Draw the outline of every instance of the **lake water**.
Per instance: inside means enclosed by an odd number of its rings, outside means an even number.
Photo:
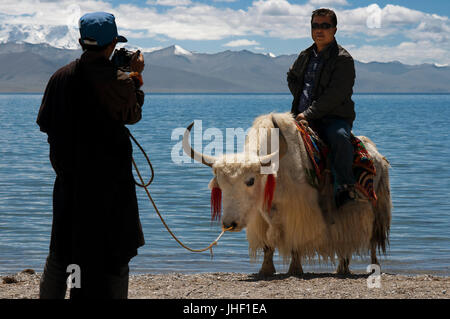
[[[386,256],[381,258],[382,271],[389,273],[450,275],[450,174],[449,157],[450,95],[373,95],[354,95],[357,115],[353,130],[356,135],[366,135],[376,142],[380,152],[388,158],[392,167],[390,171],[392,196],[394,205],[389,248]],[[179,138],[172,140],[171,135],[175,128],[188,126],[193,120],[202,120],[203,130],[214,127],[219,128],[225,136],[225,128],[249,128],[256,116],[274,111],[279,112],[290,110],[291,97],[287,94],[151,94],[146,96],[142,120],[129,128],[149,155],[155,170],[155,178],[150,188],[150,192],[168,224],[179,238],[193,248],[204,248],[220,234],[220,225],[210,222],[210,193],[207,186],[212,174],[209,168],[200,164],[178,165],[171,160],[171,153]],[[48,252],[52,215],[52,189],[55,176],[48,159],[48,146],[45,134],[40,132],[35,122],[42,95],[4,94],[0,96],[0,274],[14,273],[30,267],[41,273]],[[207,252],[197,254],[186,251],[177,244],[165,230],[142,189],[138,189],[140,213],[146,244],[130,264],[131,273],[200,272],[234,272],[253,273],[259,271],[260,263],[250,263],[245,232],[225,234],[214,250],[214,258]],[[363,274],[371,259],[355,257],[350,269]],[[335,265],[305,265],[305,271],[324,272],[335,271]],[[135,147],[135,158],[142,171],[148,176],[144,158]],[[275,258],[277,271],[286,272],[288,267],[277,254]]]

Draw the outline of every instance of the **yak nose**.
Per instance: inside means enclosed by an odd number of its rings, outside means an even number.
[[[226,230],[227,229],[231,227],[231,229],[233,229],[237,227],[237,223],[233,221],[234,222],[229,223],[223,222],[223,226]]]

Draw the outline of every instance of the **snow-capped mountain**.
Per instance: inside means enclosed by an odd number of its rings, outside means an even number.
[[[143,53],[148,53],[163,49],[161,48],[163,47],[146,48],[134,45],[131,45],[127,43],[118,43],[116,47],[117,49],[122,48],[124,48],[131,51],[135,51],[139,50]]]
[[[173,48],[173,54],[178,55],[192,56],[192,53],[190,51],[186,50],[181,47],[177,45],[174,45]]]
[[[193,53],[185,49],[178,45],[173,45],[168,47],[159,49],[160,50],[154,50],[149,53],[153,53],[154,56],[162,57],[166,56],[167,57],[174,56],[185,57],[189,57],[193,56]]]
[[[155,48],[151,49],[140,48],[128,45],[128,49],[133,50],[140,49],[144,54],[146,67],[143,74],[144,82],[143,89],[147,92],[287,92],[286,73],[298,55],[275,55],[254,53],[248,50],[236,51],[229,50],[212,54],[192,52],[175,45],[160,49]],[[59,68],[80,56],[82,50],[56,48],[47,44],[21,43],[0,43],[0,92],[42,92],[50,76]],[[354,92],[450,92],[450,67],[427,64],[412,66],[397,62],[381,63],[377,62],[365,63],[354,61],[357,75]]]
[[[79,38],[79,33],[78,28],[65,26],[28,25],[20,25],[0,24],[0,43],[20,43],[43,44],[47,44],[53,47],[64,49],[75,49],[79,48],[78,40]]]

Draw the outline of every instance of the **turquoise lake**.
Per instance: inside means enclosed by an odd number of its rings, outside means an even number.
[[[390,177],[393,208],[389,247],[386,255],[381,257],[382,272],[401,274],[419,274],[450,275],[450,136],[450,95],[416,94],[354,94],[357,116],[353,129],[355,135],[366,135],[376,143],[379,150],[391,162]],[[172,161],[172,151],[181,138],[172,139],[172,132],[177,128],[186,128],[193,120],[202,120],[203,132],[208,128],[218,128],[225,136],[226,128],[250,128],[255,117],[270,112],[284,112],[290,110],[291,96],[287,94],[147,94],[141,122],[128,127],[149,155],[155,170],[155,178],[149,190],[169,226],[180,239],[193,248],[204,248],[220,234],[220,224],[210,222],[210,195],[208,183],[212,176],[211,169],[201,164],[178,165]],[[35,123],[42,96],[38,94],[1,94],[0,99],[0,275],[14,273],[29,268],[42,272],[49,245],[52,216],[52,189],[55,175],[49,163],[47,138]],[[214,250],[213,259],[208,252],[195,254],[187,251],[178,245],[166,231],[142,189],[137,188],[140,213],[146,243],[130,264],[131,273],[155,273],[178,272],[185,273],[220,272],[256,273],[259,269],[262,259],[255,263],[250,262],[245,232],[225,234]],[[325,264],[306,264],[303,269],[308,272],[334,272],[337,265]],[[371,258],[355,257],[350,267],[355,273],[364,273]],[[145,176],[149,176],[145,159],[134,146],[135,158]],[[275,258],[277,272],[286,272],[288,267],[277,254]]]

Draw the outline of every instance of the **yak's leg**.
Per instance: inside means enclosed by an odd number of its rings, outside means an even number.
[[[301,263],[301,257],[299,253],[293,251],[291,254],[291,261],[290,266],[288,271],[288,275],[303,275],[303,271]]]
[[[349,264],[350,264],[351,257],[340,257],[339,260],[339,264],[337,270],[337,274],[344,275],[350,274]]]
[[[274,266],[273,259],[274,249],[270,247],[266,246],[264,248],[264,259],[260,270],[258,274],[260,276],[270,276],[274,275],[276,271]]]
[[[375,264],[379,265],[379,263],[377,259],[376,252],[376,243],[371,243],[371,264]]]

